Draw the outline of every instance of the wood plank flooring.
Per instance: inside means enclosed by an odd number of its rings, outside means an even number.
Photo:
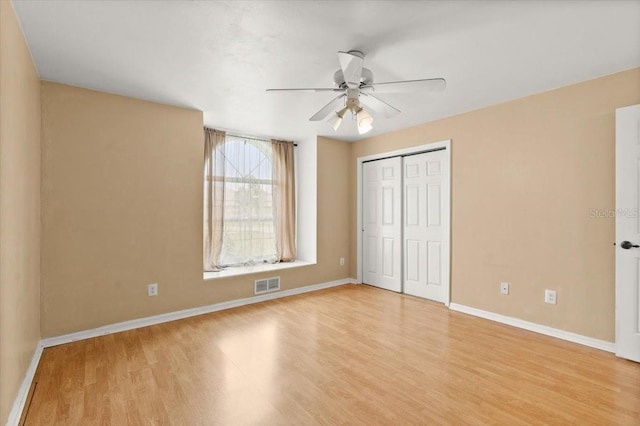
[[[348,285],[322,291],[300,295],[45,349],[36,376],[37,386],[24,424],[179,425],[447,425],[480,424],[640,425],[640,364],[616,358],[611,354],[455,312],[431,302],[361,285]]]

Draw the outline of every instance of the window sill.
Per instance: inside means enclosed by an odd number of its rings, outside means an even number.
[[[222,278],[226,278],[251,274],[269,271],[276,271],[304,266],[315,265],[315,262],[311,262],[302,260],[296,260],[292,262],[285,262],[273,264],[268,264],[239,267],[228,268],[222,271],[216,272],[204,272],[203,277],[205,281],[210,281]]]

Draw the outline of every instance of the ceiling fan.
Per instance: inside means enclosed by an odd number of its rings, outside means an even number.
[[[359,134],[364,134],[372,129],[373,118],[367,110],[371,110],[377,115],[390,118],[399,114],[399,110],[383,101],[372,94],[423,91],[443,91],[447,85],[444,78],[410,80],[380,83],[374,83],[373,74],[370,69],[362,67],[365,56],[361,51],[351,50],[347,52],[338,52],[338,57],[341,68],[335,72],[333,78],[336,87],[330,88],[267,89],[267,92],[290,91],[335,92],[341,93],[308,120],[313,121],[321,121],[326,119],[328,124],[337,131],[347,111],[351,112],[356,121]]]

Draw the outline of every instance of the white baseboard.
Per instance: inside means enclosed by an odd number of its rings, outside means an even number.
[[[194,308],[148,317],[117,323],[96,328],[49,338],[41,339],[41,343],[44,348],[86,339],[139,328],[204,314],[285,297],[324,289],[347,284],[351,284],[353,280],[349,278],[312,285],[240,299]]]
[[[30,388],[34,378],[43,350],[42,341],[40,341],[36,347],[30,364],[27,370],[24,378],[19,389],[6,423],[7,426],[17,426],[19,422],[26,403]]]
[[[347,284],[356,284],[357,280],[350,278],[312,285],[241,299],[234,300],[200,307],[132,320],[59,336],[42,339],[37,346],[30,365],[16,397],[7,421],[6,426],[17,426],[24,409],[29,390],[31,385],[44,348],[119,332],[148,326],[237,307],[261,302],[320,290]]]
[[[575,343],[609,352],[615,352],[615,343],[610,342],[554,328],[499,314],[455,303],[451,303],[449,307],[452,310],[468,314],[534,332],[557,338]]]

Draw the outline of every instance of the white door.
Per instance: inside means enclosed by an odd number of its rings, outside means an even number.
[[[372,285],[393,291],[400,292],[402,283],[401,274],[401,234],[402,230],[401,221],[401,157],[385,159],[363,163],[363,283]]]
[[[621,357],[640,362],[640,246],[640,201],[639,197],[640,183],[640,105],[616,109],[616,302],[616,355]]]
[[[404,289],[405,293],[448,304],[449,285],[449,175],[447,151],[442,150],[404,157]]]

